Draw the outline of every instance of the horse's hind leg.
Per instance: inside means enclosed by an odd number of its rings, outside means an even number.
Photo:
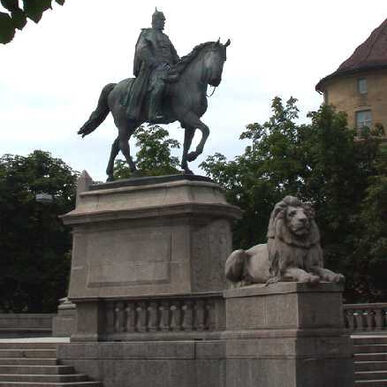
[[[130,154],[129,140],[130,138],[137,126],[135,125],[130,125],[126,124],[126,125],[119,127],[119,137],[118,135],[119,143],[119,148],[124,156],[130,168],[131,172],[135,172],[137,170],[134,162]]]
[[[107,182],[108,181],[112,181],[114,178],[113,174],[114,168],[114,161],[120,149],[119,146],[119,137],[117,137],[113,143],[111,148],[111,152],[108,164],[106,171],[106,173],[108,176]]]
[[[196,129],[192,128],[188,127],[185,127],[185,131],[184,142],[182,159],[181,166],[184,171],[185,174],[193,174],[193,172],[188,168],[187,157],[188,151],[191,145],[195,130]]]

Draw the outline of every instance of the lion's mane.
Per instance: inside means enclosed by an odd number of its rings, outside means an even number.
[[[318,227],[314,219],[314,212],[310,203],[300,201],[297,197],[287,196],[284,199],[276,204],[271,214],[267,233],[268,241],[268,257],[270,264],[270,273],[272,277],[281,278],[284,271],[290,267],[300,267],[307,271],[309,267],[316,266],[323,267],[323,261],[322,250],[320,246],[320,235]],[[299,236],[292,232],[287,223],[286,216],[286,212],[291,207],[298,208],[302,208],[309,221],[308,225],[309,229],[305,235]]]

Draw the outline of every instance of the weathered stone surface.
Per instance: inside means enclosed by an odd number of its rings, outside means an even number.
[[[327,283],[321,283],[312,287],[306,283],[288,282],[281,282],[270,286],[256,285],[226,290],[224,294],[227,300],[226,315],[227,330],[244,329],[300,329],[311,328],[315,329],[332,328],[344,328],[342,308],[342,285]],[[334,310],[335,314],[328,312]]]
[[[225,364],[224,357],[224,345],[218,342],[176,341],[164,342],[110,343],[81,343],[65,345],[61,345],[58,350],[58,355],[63,364],[77,364],[77,369],[96,379],[103,381],[105,387],[127,387],[130,380],[130,386],[137,387],[151,387],[155,386],[170,387],[174,386],[185,387],[224,387]]]
[[[52,335],[55,337],[69,337],[75,332],[76,328],[76,306],[68,300],[67,297],[60,300],[60,305],[58,306],[58,310],[57,315],[53,317],[52,324]]]
[[[52,319],[55,314],[28,314],[0,313],[0,337],[5,337],[9,338],[14,337],[25,337],[46,336],[50,336],[52,332]]]
[[[152,184],[145,179],[145,184],[132,186],[115,184],[114,188],[106,188],[107,183],[100,189],[94,185],[92,190],[80,192],[75,210],[63,216],[64,223],[74,226],[72,267],[69,294],[70,299],[121,296],[134,296],[162,294],[184,294],[222,290],[226,286],[222,270],[224,259],[231,249],[230,221],[241,214],[238,208],[228,205],[220,188],[214,183],[195,179],[181,180],[180,176],[175,180]]]
[[[226,387],[242,386],[246,387],[261,386],[270,387],[353,386],[353,372],[352,347],[349,336],[344,329],[342,313],[341,285],[329,283],[321,283],[313,287],[305,283],[283,282],[268,286],[258,285],[224,291],[226,306],[226,332],[222,335],[226,340]]]

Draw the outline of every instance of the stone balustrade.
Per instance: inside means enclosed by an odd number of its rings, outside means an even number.
[[[124,333],[169,332],[215,331],[220,330],[223,326],[223,317],[222,313],[223,305],[223,301],[221,295],[205,295],[207,296],[163,297],[156,297],[114,301],[108,301],[105,303],[106,323],[106,331],[111,334]]]
[[[371,332],[382,331],[387,330],[387,303],[368,303],[366,304],[344,304],[344,314],[345,326],[352,332]]]
[[[85,330],[90,329],[89,322],[84,323],[83,313],[87,313],[90,300],[77,300],[78,322],[78,330],[71,335],[73,341],[95,340],[100,341],[126,341],[142,339],[151,340],[156,337],[164,336],[168,338],[206,337],[213,335],[219,335],[225,328],[225,312],[224,299],[221,292],[214,292],[191,295],[146,296],[131,298],[121,298],[96,300],[98,312],[98,325],[95,329],[97,336],[88,336],[84,334]]]
[[[54,314],[12,313],[0,313],[0,337],[28,337],[51,336],[52,332],[52,320],[55,315]]]

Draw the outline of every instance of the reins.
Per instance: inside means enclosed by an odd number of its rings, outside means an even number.
[[[212,92],[209,96],[206,92],[206,96],[209,98],[212,97],[217,87],[214,87]]]

